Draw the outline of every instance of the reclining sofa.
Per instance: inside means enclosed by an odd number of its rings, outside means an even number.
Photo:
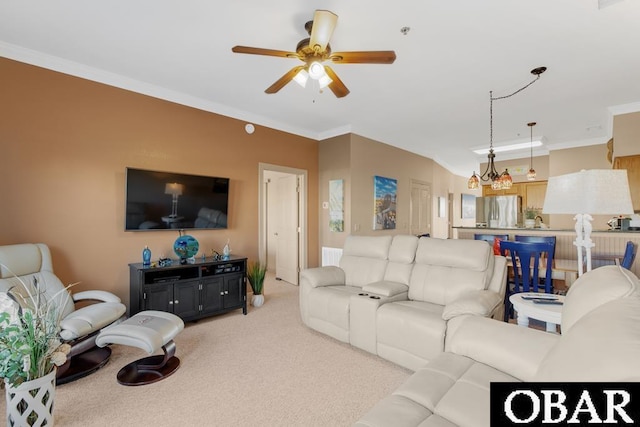
[[[524,327],[478,316],[462,315],[449,320],[444,352],[419,369],[394,392],[380,401],[355,424],[360,427],[387,426],[490,426],[490,388],[492,382],[605,382],[620,383],[640,381],[640,283],[633,273],[619,266],[599,267],[583,275],[569,288],[562,310],[561,335]]]
[[[339,266],[328,266],[303,270],[301,274],[299,298],[302,321],[311,328],[415,371],[444,351],[448,319],[465,314],[499,318],[503,316],[507,266],[505,257],[494,255],[491,246],[484,241],[441,239],[408,235],[390,236],[347,236]]]

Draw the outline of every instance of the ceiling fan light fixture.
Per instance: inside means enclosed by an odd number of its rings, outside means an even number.
[[[319,87],[321,89],[323,89],[333,82],[333,80],[327,75],[325,74],[318,79]]]
[[[309,78],[309,74],[305,69],[301,69],[296,75],[293,79],[296,83],[298,83],[302,88],[306,87],[306,84]]]
[[[309,66],[309,71],[308,73],[311,78],[315,80],[319,80],[322,76],[326,75],[326,72],[323,65],[316,61],[313,61]]]
[[[536,180],[536,172],[534,168],[533,167],[533,157],[532,153],[533,145],[533,128],[536,124],[536,122],[531,122],[527,124],[529,126],[530,130],[531,145],[530,158],[530,168],[527,174],[527,180],[532,181]]]

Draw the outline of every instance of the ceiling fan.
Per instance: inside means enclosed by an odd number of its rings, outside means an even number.
[[[313,21],[308,21],[304,26],[310,37],[302,40],[298,43],[295,52],[268,49],[243,46],[233,46],[232,51],[236,53],[240,53],[292,58],[296,58],[306,63],[292,68],[273,84],[264,91],[269,94],[276,93],[292,80],[296,81],[304,87],[309,77],[318,81],[320,88],[329,87],[336,97],[340,98],[349,94],[349,90],[336,74],[331,67],[321,64],[327,60],[337,64],[356,63],[391,64],[397,59],[394,51],[366,51],[332,52],[329,43],[337,22],[338,15],[326,10],[316,10]]]

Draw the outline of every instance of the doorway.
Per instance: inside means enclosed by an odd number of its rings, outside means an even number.
[[[431,232],[431,186],[427,183],[411,179],[410,200],[410,216],[409,220],[410,226],[410,234],[415,235],[423,235]]]
[[[298,286],[300,270],[307,267],[307,227],[306,220],[307,198],[307,171],[299,169],[261,163],[259,167],[259,204],[260,208],[259,223],[259,258],[261,262],[266,264],[268,271],[274,274],[277,278]]]

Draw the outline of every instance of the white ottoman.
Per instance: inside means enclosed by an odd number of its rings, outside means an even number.
[[[164,354],[144,358],[131,363],[124,367],[118,372],[117,379],[120,384],[129,386],[150,384],[165,378],[175,372],[180,365],[180,361],[175,355],[176,346],[173,339],[184,327],[184,323],[181,318],[173,314],[165,312],[148,310],[143,311],[116,325],[103,329],[96,339],[96,345],[104,347],[110,344],[121,344],[140,348],[151,354],[162,348]]]

